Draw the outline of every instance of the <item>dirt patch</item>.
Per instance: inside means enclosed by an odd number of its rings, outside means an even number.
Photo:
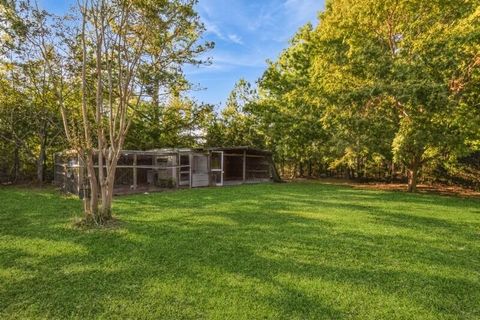
[[[78,217],[73,219],[72,223],[72,227],[78,229],[85,230],[83,231],[96,230],[108,230],[115,229],[119,228],[122,224],[122,223],[118,218],[114,217],[113,217],[109,220],[102,223],[103,224],[98,224],[93,221],[88,221],[83,218],[78,218]]]
[[[472,198],[480,198],[480,192],[458,186],[451,186],[438,184],[432,185],[426,185],[422,184],[417,186],[417,193],[434,194],[438,194],[442,195],[463,197]],[[393,184],[379,183],[368,183],[364,184],[353,184],[352,186],[356,188],[365,188],[378,190],[399,191],[407,192],[407,186],[404,184],[399,184],[391,183]]]
[[[469,198],[480,198],[480,192],[460,186],[456,186],[440,184],[433,184],[429,185],[425,184],[419,184],[417,187],[417,192],[424,194],[437,194],[441,195],[462,197]],[[344,179],[315,179],[318,181],[328,184],[345,185],[361,189],[381,190],[388,191],[407,192],[407,185],[400,183],[393,183],[371,182],[365,183]]]

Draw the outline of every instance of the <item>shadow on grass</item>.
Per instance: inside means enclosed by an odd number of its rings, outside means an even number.
[[[406,303],[411,307],[397,312],[398,317],[415,316],[420,311],[432,316],[474,317],[479,315],[478,305],[471,302],[480,300],[480,285],[478,279],[478,246],[469,241],[462,252],[449,247],[449,243],[464,243],[475,238],[460,220],[400,213],[394,208],[379,206],[387,201],[405,202],[402,197],[381,192],[360,192],[343,187],[329,186],[276,185],[186,191],[156,195],[123,197],[116,200],[116,211],[124,222],[120,229],[84,232],[69,227],[67,217],[81,206],[78,201],[41,194],[29,194],[27,203],[24,193],[14,194],[1,214],[0,235],[2,239],[0,267],[13,275],[7,278],[6,286],[0,286],[0,309],[7,318],[24,310],[31,316],[97,318],[101,316],[163,318],[317,318],[366,317],[360,309],[367,309],[371,318],[386,316]],[[439,242],[427,238],[423,241],[404,233],[405,229],[429,232],[431,236],[444,236],[446,231],[452,237]],[[372,223],[381,228],[387,226],[399,234],[382,234],[370,229]],[[342,224],[343,217],[360,218],[357,229]],[[431,200],[421,198],[416,204],[423,206]],[[449,199],[449,206],[454,207],[455,199]],[[473,206],[459,206],[471,211]],[[35,241],[46,247],[42,250]]]

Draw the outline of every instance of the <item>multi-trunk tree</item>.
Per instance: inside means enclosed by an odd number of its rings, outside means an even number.
[[[169,106],[180,106],[179,92],[188,88],[181,69],[184,64],[199,64],[198,55],[212,47],[211,43],[199,44],[198,40],[204,28],[194,8],[197,0],[83,0],[77,2],[75,10],[65,17],[58,18],[38,8],[37,2],[26,1],[2,1],[1,26],[8,25],[12,28],[2,30],[2,36],[10,41],[6,50],[14,53],[10,63],[18,67],[24,87],[19,93],[37,109],[34,125],[38,124],[39,164],[43,162],[48,139],[55,135],[48,127],[60,118],[65,138],[70,146],[78,155],[86,167],[87,177],[85,189],[89,189],[84,198],[85,220],[101,223],[111,219],[113,186],[117,163],[128,133],[134,120],[142,116],[141,108],[149,107],[156,116],[156,121],[161,121],[160,95],[170,96]],[[171,112],[181,112],[180,107]]]
[[[127,135],[137,110],[147,94],[145,89],[144,70],[165,74],[173,69],[178,75],[184,63],[197,63],[194,57],[209,47],[196,45],[203,27],[193,7],[197,1],[192,0],[178,1],[114,0],[84,0],[77,5],[80,13],[79,29],[74,42],[75,54],[79,55],[80,108],[81,122],[71,114],[77,112],[75,108],[64,103],[60,104],[67,139],[81,157],[87,168],[90,194],[85,201],[85,211],[88,219],[101,223],[110,219],[114,180],[117,163]],[[153,77],[158,80],[151,95],[156,96],[163,87],[162,77]]]

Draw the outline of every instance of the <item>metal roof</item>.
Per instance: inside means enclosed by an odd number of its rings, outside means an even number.
[[[272,152],[267,150],[256,148],[245,146],[235,146],[233,147],[215,147],[207,148],[208,151],[224,151],[231,150],[248,151],[265,154],[272,154]]]
[[[248,151],[260,154],[272,155],[271,151],[245,146],[235,146],[233,147],[221,147],[199,148],[164,148],[145,150],[147,151],[139,150],[122,150],[120,154],[127,155],[129,154],[146,155],[173,154],[182,153],[198,152],[219,151]],[[60,153],[58,154],[75,153],[77,152],[72,150],[68,150]]]

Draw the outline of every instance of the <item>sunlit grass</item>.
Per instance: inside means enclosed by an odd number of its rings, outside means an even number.
[[[316,183],[291,183],[188,190],[117,198],[114,204],[115,213],[121,221],[115,229],[85,231],[72,227],[72,220],[81,212],[81,204],[77,199],[63,197],[56,192],[15,188],[0,188],[0,319],[75,318],[212,319],[340,319],[480,319],[480,200],[355,189]]]

